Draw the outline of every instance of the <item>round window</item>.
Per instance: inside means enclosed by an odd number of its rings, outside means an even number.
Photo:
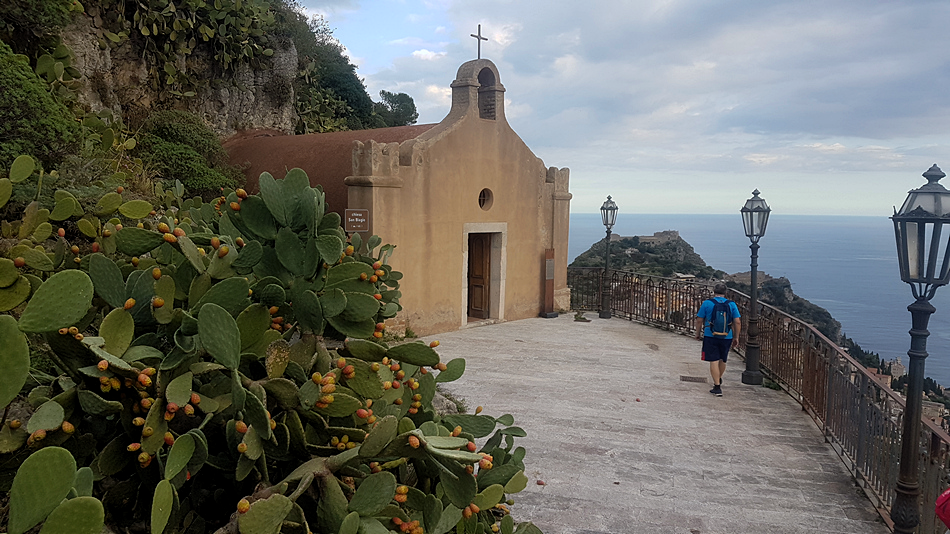
[[[493,201],[493,197],[492,193],[490,189],[485,188],[479,193],[478,202],[481,209],[487,211],[491,208]]]

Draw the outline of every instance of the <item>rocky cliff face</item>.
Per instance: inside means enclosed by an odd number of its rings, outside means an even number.
[[[297,67],[297,53],[292,43],[287,43],[283,48],[278,47],[267,61],[266,69],[256,70],[243,64],[227,76],[213,80],[194,97],[183,98],[174,103],[162,102],[162,107],[188,110],[202,117],[221,137],[227,137],[239,130],[251,128],[267,128],[293,134],[295,120],[293,83]],[[77,17],[75,21],[63,31],[63,41],[74,53],[74,65],[83,75],[79,101],[93,111],[111,109],[115,114],[129,118],[144,118],[163,97],[151,87],[146,61],[136,53],[131,42],[127,40],[115,48],[100,49],[99,39],[89,17]],[[213,73],[218,71],[206,57],[197,56],[188,60],[190,66],[197,72]]]

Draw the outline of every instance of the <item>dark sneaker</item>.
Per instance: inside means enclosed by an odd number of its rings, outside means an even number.
[[[718,397],[722,397],[722,393],[721,386],[717,385],[710,390],[710,393]]]

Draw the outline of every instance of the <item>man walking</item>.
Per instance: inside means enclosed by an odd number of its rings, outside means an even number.
[[[702,360],[710,362],[710,373],[713,380],[713,387],[709,393],[722,397],[721,384],[731,346],[737,346],[741,327],[740,315],[736,304],[724,296],[727,290],[726,284],[718,283],[714,286],[714,297],[704,301],[696,314],[696,339],[703,339],[702,354]]]

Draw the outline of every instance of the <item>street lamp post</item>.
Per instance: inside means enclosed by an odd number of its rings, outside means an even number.
[[[603,204],[600,209],[602,216],[602,221],[606,229],[605,263],[602,277],[601,290],[601,308],[599,312],[599,318],[607,319],[611,318],[609,261],[610,253],[610,242],[611,230],[616,221],[618,207],[608,194],[607,200]]]
[[[759,197],[760,192],[756,189],[752,193],[753,197],[748,199],[740,211],[742,218],[745,234],[751,239],[751,301],[748,321],[747,338],[745,350],[746,368],[741,377],[742,384],[760,385],[764,382],[759,363],[760,355],[760,346],[758,340],[757,263],[759,245],[758,241],[765,233],[769,215],[771,211],[765,200]]]
[[[891,217],[894,225],[901,279],[910,285],[915,302],[907,307],[912,316],[911,346],[908,352],[909,360],[907,397],[903,417],[900,464],[895,498],[890,512],[896,534],[913,534],[920,522],[918,464],[923,384],[929,319],[936,309],[929,303],[937,288],[948,283],[950,276],[950,234],[944,227],[950,223],[950,191],[937,182],[946,175],[935,164],[923,174],[929,183],[909,192],[900,210]]]

